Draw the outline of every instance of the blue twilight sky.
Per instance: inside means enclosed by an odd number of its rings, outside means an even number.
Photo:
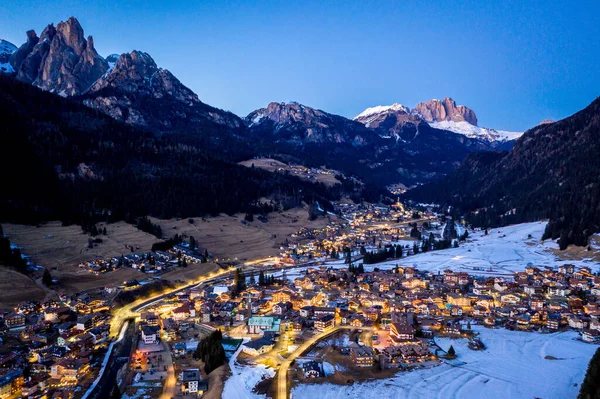
[[[413,107],[420,101],[449,96],[475,110],[482,126],[511,130],[524,130],[546,119],[561,119],[584,107],[600,94],[600,1],[438,1],[259,1],[247,2],[225,1],[119,1],[67,0],[59,1],[1,0],[0,5],[0,37],[19,45],[25,41],[25,30],[34,28],[39,35],[47,23],[65,20],[72,15],[78,18],[87,35],[93,34],[97,50],[104,56],[138,49],[150,53],[159,65],[170,70],[205,102],[244,115],[273,101],[294,101],[352,118],[366,107],[397,102]]]

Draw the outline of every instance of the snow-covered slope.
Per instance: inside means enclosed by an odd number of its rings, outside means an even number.
[[[409,372],[400,372],[391,378],[345,385],[321,384],[298,384],[292,390],[292,397],[296,399],[338,399],[371,397],[385,399],[397,398],[426,399],[430,398],[445,399],[470,399],[475,398],[498,399],[512,398],[517,399],[535,398],[554,399],[576,398],[589,361],[597,347],[580,341],[576,332],[570,331],[547,334],[510,331],[503,329],[489,329],[474,325],[473,329],[487,348],[482,351],[473,351],[468,348],[466,339],[435,338],[439,345],[447,351],[452,344],[458,356],[456,361],[444,363],[436,367],[425,367]]]
[[[429,123],[434,128],[445,130],[464,135],[471,138],[476,138],[488,141],[504,141],[515,140],[521,136],[524,132],[514,132],[498,130],[482,127],[475,126],[465,121],[460,122],[450,121],[441,121]]]
[[[410,109],[401,104],[396,103],[386,106],[378,105],[380,106],[371,107],[366,109],[354,118],[352,119],[362,123],[368,128],[372,122],[377,119],[384,117],[389,114],[394,113],[399,113],[410,114]]]
[[[9,73],[13,72],[13,69],[9,63],[8,60],[10,56],[13,52],[17,50],[17,47],[13,44],[5,40],[0,39],[0,72]]]
[[[482,231],[473,232],[469,230],[469,238],[460,247],[428,252],[406,257],[401,260],[390,261],[368,266],[384,270],[393,268],[398,264],[408,266],[415,266],[420,270],[426,270],[433,273],[442,272],[446,269],[470,273],[476,275],[501,275],[509,277],[516,271],[524,271],[529,264],[539,267],[557,267],[563,264],[573,264],[577,267],[590,267],[594,273],[600,270],[600,264],[589,259],[571,260],[561,260],[550,250],[559,248],[557,244],[551,240],[541,241],[547,222],[532,222],[491,229],[486,234]]]
[[[14,44],[13,44],[3,39],[0,39],[0,54],[7,53],[11,54],[18,49],[17,48]]]

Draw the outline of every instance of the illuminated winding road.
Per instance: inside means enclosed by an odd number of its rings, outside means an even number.
[[[336,326],[312,337],[297,348],[279,367],[277,374],[277,399],[288,399],[288,387],[287,374],[290,366],[293,361],[304,353],[321,340],[341,330],[349,330],[358,329],[358,327],[345,325],[341,326]]]

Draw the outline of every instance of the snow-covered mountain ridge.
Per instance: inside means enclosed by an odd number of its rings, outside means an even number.
[[[460,134],[470,138],[474,138],[488,142],[504,142],[515,140],[522,135],[522,132],[511,132],[477,126],[477,118],[474,111],[463,105],[456,105],[455,101],[448,97],[443,100],[434,99],[424,103],[420,103],[413,109],[397,103],[387,106],[378,106],[367,108],[353,119],[372,129],[391,123],[394,118],[401,124],[410,123],[416,124],[424,122],[435,128]]]

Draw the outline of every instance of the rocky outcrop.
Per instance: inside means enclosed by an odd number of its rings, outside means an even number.
[[[436,99],[428,101],[424,103],[419,103],[413,110],[414,113],[422,117],[427,123],[446,121],[461,122],[465,121],[477,127],[477,118],[474,111],[463,105],[457,106],[454,100],[448,97],[441,101]]]
[[[407,126],[412,130],[423,121],[418,115],[412,114],[409,108],[397,103],[390,106],[379,106],[368,108],[353,119],[363,124],[368,128],[377,130],[380,135],[386,137],[393,137],[397,139],[404,135],[403,131]]]
[[[434,100],[419,104],[412,110],[400,104],[394,104],[390,106],[379,106],[368,108],[353,119],[362,123],[368,128],[377,130],[381,136],[402,139],[407,136],[406,129],[411,132],[422,123],[427,123],[434,128],[459,134],[474,139],[481,140],[489,144],[494,148],[505,149],[510,149],[514,143],[514,141],[523,133],[499,130],[477,126],[477,118],[474,111],[462,105],[457,106],[453,99],[447,98],[442,101]]]
[[[42,62],[47,55],[50,48],[50,44],[56,34],[56,28],[50,23],[44,30],[39,41],[32,50],[17,68],[17,79],[27,83],[32,83],[37,80],[40,70]]]
[[[77,19],[71,17],[66,22],[62,22],[57,25],[55,33],[52,38],[48,52],[41,65],[37,78],[33,84],[45,90],[52,91],[62,95],[71,96],[81,94],[86,90],[101,76],[108,70],[108,64],[95,50],[92,36],[85,40],[83,30]]]
[[[96,92],[108,87],[117,88],[123,92],[134,93],[151,96],[155,98],[162,98],[167,95],[187,104],[191,105],[200,102],[196,94],[186,87],[167,70],[158,67],[156,63],[148,53],[135,50],[130,53],[123,54],[119,57],[114,66],[108,74],[99,79],[90,87],[89,92]]]
[[[19,67],[25,58],[30,54],[34,47],[38,44],[39,40],[38,36],[34,30],[30,30],[26,32],[27,40],[24,44],[19,47],[11,56],[9,60],[10,64],[14,70],[18,70]]]
[[[65,22],[61,22],[55,27],[51,24],[46,27],[38,39],[34,31],[27,31],[28,41],[11,56],[11,65],[17,73],[17,79],[37,86],[45,90],[54,92],[66,96],[74,96],[83,93],[93,83],[108,70],[108,64],[95,50],[92,36],[85,40],[83,30],[76,18],[72,17]]]

